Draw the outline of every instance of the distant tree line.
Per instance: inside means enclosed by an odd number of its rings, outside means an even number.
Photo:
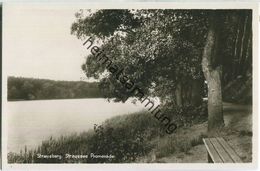
[[[26,78],[20,77],[16,77],[10,76],[12,77],[8,77],[8,99],[9,101],[16,100],[29,100],[52,99],[61,99],[84,98],[94,98],[103,97],[101,91],[99,90],[98,83],[94,82],[74,81],[58,81],[43,79]]]

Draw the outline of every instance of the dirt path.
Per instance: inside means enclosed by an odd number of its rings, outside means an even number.
[[[224,103],[223,106],[224,116],[225,126],[234,129],[232,130],[245,131],[252,131],[252,106],[250,105],[240,105],[228,103]]]
[[[221,135],[234,149],[244,162],[252,162],[252,106],[246,105],[240,105],[228,103],[224,103],[223,106],[225,128],[223,128]],[[187,153],[177,153],[167,157],[160,159],[161,162],[174,163],[207,163],[207,152],[204,144],[200,144],[191,148]],[[205,123],[203,124],[195,125],[189,128],[189,132],[185,136],[189,137],[196,133],[201,132],[201,126],[204,126],[203,130],[207,130],[207,124]]]

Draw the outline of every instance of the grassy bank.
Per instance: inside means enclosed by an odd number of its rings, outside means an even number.
[[[38,148],[33,150],[23,149],[20,154],[8,153],[8,159],[9,163],[100,163],[143,162],[167,162],[171,163],[190,162],[201,162],[199,163],[207,162],[207,152],[201,138],[206,137],[207,125],[207,121],[195,122],[186,126],[182,124],[174,133],[170,135],[166,133],[160,123],[149,113],[144,111],[142,112],[126,115],[117,116],[107,120],[101,125],[95,125],[93,129],[79,134],[75,134],[68,136],[62,136],[58,138],[51,138],[43,142]],[[241,108],[237,111],[238,107],[233,105],[227,105],[224,109],[225,120],[226,126],[220,132],[220,136],[227,140],[239,155],[244,162],[248,162],[252,161],[252,132],[250,124],[251,112],[249,108]],[[90,153],[102,155],[114,155],[116,158],[91,158],[77,159],[65,158],[66,154],[83,155],[90,155]],[[57,154],[64,157],[61,159],[55,159],[37,158],[37,154],[42,154],[46,155]],[[233,119],[240,117],[239,123]]]

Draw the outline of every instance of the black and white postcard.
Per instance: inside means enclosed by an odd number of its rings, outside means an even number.
[[[48,168],[52,169],[65,168],[126,167],[143,168],[204,168],[208,169],[217,168],[255,168],[257,161],[257,119],[256,96],[257,42],[258,38],[257,27],[257,4],[241,3],[171,3],[167,2],[139,3],[122,2],[106,3],[3,3],[3,62],[2,69],[3,75],[2,86],[3,154],[2,158],[4,169]]]

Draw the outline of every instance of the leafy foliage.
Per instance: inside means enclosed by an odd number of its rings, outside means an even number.
[[[74,15],[77,17],[77,21],[73,23],[71,29],[73,33],[76,33],[77,37],[87,36],[86,35],[90,36],[94,35],[101,38],[108,37],[112,35],[113,35],[115,30],[129,31],[134,28],[140,25],[140,21],[130,12],[132,10],[100,10],[93,12],[93,10],[89,10],[85,11],[81,10]],[[83,16],[87,14],[87,17]]]
[[[205,102],[201,103],[203,104],[199,106],[188,105],[180,107],[177,107],[172,104],[170,104],[170,101],[163,106],[165,112],[168,116],[169,117],[177,123],[179,128],[180,127],[185,126],[185,127],[194,125],[195,124],[199,124],[204,122],[207,121],[208,115],[207,107],[207,103]]]
[[[106,55],[112,60],[114,64],[124,69],[125,74],[130,76],[143,90],[147,95],[156,96],[163,100],[167,99],[172,101],[176,101],[175,95],[176,87],[180,84],[183,90],[181,91],[190,91],[190,89],[184,88],[186,84],[190,84],[194,80],[204,81],[201,64],[201,58],[204,46],[208,28],[208,13],[213,10],[186,10],[154,9],[142,9],[138,10],[101,10],[84,12],[83,10],[76,14],[77,21],[72,25],[71,32],[79,38],[84,39],[88,36],[94,37],[100,44]],[[246,76],[247,73],[252,73],[250,63],[252,56],[251,49],[252,51],[251,31],[252,19],[250,10],[216,10],[214,11],[223,24],[220,31],[221,44],[218,50],[220,54],[215,63],[223,66],[223,86],[227,85],[230,79],[234,79],[238,75]],[[97,63],[94,56],[89,55],[83,69],[88,77],[98,78],[102,75],[107,74],[107,76],[102,78],[100,83],[104,89],[111,94],[106,97],[119,97],[115,100],[119,101],[125,99],[125,94],[129,95],[112,76],[105,67]],[[202,96],[201,90],[193,90],[198,92]],[[191,97],[181,97],[188,100]]]
[[[72,33],[83,39],[87,36],[91,36],[102,42],[102,48],[106,55],[110,57],[114,64],[124,68],[125,75],[129,75],[132,80],[140,86],[147,95],[162,97],[166,97],[174,92],[178,83],[184,84],[187,79],[193,80],[204,79],[200,65],[201,59],[201,54],[205,37],[205,33],[207,29],[207,21],[203,14],[206,13],[204,11],[178,10],[99,10],[84,16],[81,10],[81,15],[77,15],[77,20],[72,26]],[[102,87],[110,91],[112,97],[118,97],[118,101],[123,100],[124,94],[127,94],[113,77],[110,73],[109,75],[101,80]],[[107,72],[106,68],[97,63],[94,56],[90,55],[82,68],[88,77],[92,77],[97,78]],[[117,13],[117,20],[105,19],[111,15],[115,15]],[[120,28],[118,21],[121,22]],[[103,29],[100,31],[101,25]]]

